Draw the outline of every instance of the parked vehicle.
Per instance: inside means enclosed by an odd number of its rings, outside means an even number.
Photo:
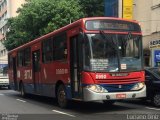
[[[157,107],[160,107],[160,68],[146,68],[145,71],[146,84],[147,90],[147,100],[151,100],[152,104]]]
[[[9,66],[6,66],[0,69],[0,87],[8,87],[8,90],[10,88],[8,74],[7,75],[8,67]]]
[[[6,76],[0,75],[0,87],[8,87],[8,90],[10,88],[9,85],[9,81],[8,76]]]

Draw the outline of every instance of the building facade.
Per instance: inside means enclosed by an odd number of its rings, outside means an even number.
[[[160,49],[160,46],[159,48],[157,47],[151,48],[151,43],[154,41],[156,41],[160,40],[160,0],[134,0],[133,7],[134,12],[133,17],[135,20],[139,21],[140,24],[142,28],[143,36],[143,45],[144,49],[145,65],[148,66],[155,66],[154,63],[155,56],[154,55],[154,50]],[[156,43],[154,42],[154,44],[159,44],[158,42]],[[159,61],[160,63],[160,60]]]
[[[5,36],[8,29],[6,23],[7,23],[7,19],[11,17],[15,17],[17,14],[16,12],[19,7],[21,7],[21,5],[25,3],[25,0],[17,0],[19,1],[13,0],[0,0],[0,69],[8,64],[8,57],[6,48],[2,45],[4,44],[2,44],[5,39],[6,39]]]

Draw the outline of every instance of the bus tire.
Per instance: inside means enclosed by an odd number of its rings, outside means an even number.
[[[58,87],[57,94],[57,99],[58,105],[62,108],[67,108],[68,104],[68,100],[66,98],[65,86],[62,84],[61,83]]]
[[[26,95],[23,83],[21,81],[20,88],[20,93],[22,97],[26,97]]]
[[[160,93],[155,93],[152,98],[151,100],[152,104],[156,107],[160,107]]]

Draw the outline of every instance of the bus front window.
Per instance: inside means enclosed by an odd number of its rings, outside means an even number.
[[[84,69],[88,71],[93,71],[108,72],[112,72],[129,71],[140,70],[142,69],[141,54],[141,40],[139,36],[134,36],[131,38],[128,37],[128,35],[102,34],[87,34],[86,37],[84,47]]]

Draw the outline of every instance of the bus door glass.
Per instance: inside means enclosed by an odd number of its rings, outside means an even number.
[[[18,90],[17,76],[17,68],[16,64],[17,66],[16,61],[16,57],[9,57],[10,60],[9,61],[13,71],[13,75],[14,85],[14,89],[17,90]]]
[[[41,79],[40,74],[40,50],[37,50],[32,52],[33,67],[33,75],[34,89],[36,93],[40,93],[40,77]]]
[[[70,41],[70,68],[71,82],[72,94],[73,98],[80,98],[81,96],[81,77],[80,72],[81,74],[81,68],[82,66],[80,64],[81,58],[79,53],[81,52],[81,47],[79,46],[81,46],[78,41],[78,36],[74,36],[76,37],[72,37]]]

